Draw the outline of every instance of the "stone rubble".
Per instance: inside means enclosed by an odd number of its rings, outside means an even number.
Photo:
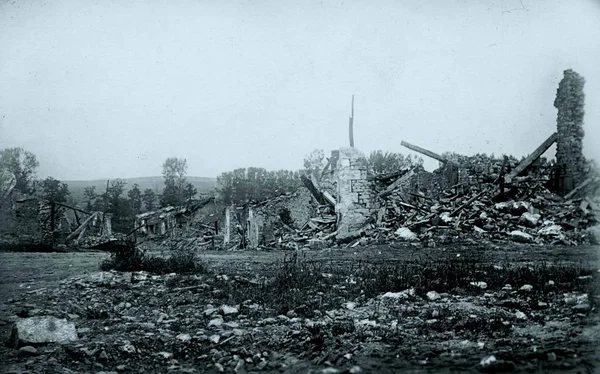
[[[479,283],[473,296],[460,296],[432,291],[420,295],[415,289],[386,293],[372,299],[331,300],[309,317],[291,310],[284,315],[254,303],[250,294],[248,300],[236,306],[220,303],[210,292],[200,289],[178,291],[165,285],[168,276],[151,276],[147,273],[118,276],[109,277],[106,272],[63,281],[52,293],[43,291],[33,304],[10,303],[18,310],[25,304],[29,309],[61,316],[97,303],[114,305],[105,319],[67,317],[73,321],[47,316],[18,319],[15,323],[23,338],[26,326],[46,326],[44,322],[54,321],[59,331],[69,331],[60,336],[74,338],[75,328],[82,336],[66,345],[58,344],[66,339],[26,338],[38,342],[57,341],[37,347],[26,345],[16,350],[11,362],[35,358],[38,365],[51,365],[48,358],[54,358],[53,364],[63,366],[58,372],[77,372],[93,364],[96,372],[121,372],[144,365],[145,369],[184,373],[202,372],[202,370],[230,372],[275,371],[304,363],[322,368],[320,372],[363,372],[366,361],[360,357],[368,357],[376,351],[399,355],[424,367],[436,363],[457,363],[452,359],[456,354],[484,357],[478,365],[483,370],[515,369],[516,365],[533,358],[507,358],[505,341],[518,352],[533,345],[548,348],[538,351],[534,358],[547,357],[545,364],[568,362],[577,363],[572,354],[557,349],[581,329],[579,322],[567,323],[569,319],[582,321],[592,309],[587,294],[574,292],[564,294],[559,302],[551,295],[538,300],[543,306],[533,306],[529,300],[534,289],[524,293],[511,289],[489,292]],[[235,277],[215,277],[197,276],[197,281],[208,284],[211,289],[221,289],[236,283]],[[402,345],[383,344],[380,339],[402,339]],[[128,300],[129,307],[120,306],[115,300]],[[61,305],[69,305],[71,310],[63,310],[55,300],[61,300]],[[517,290],[530,289],[525,285],[516,285]],[[465,369],[477,363],[464,361]],[[428,354],[432,349],[439,353],[433,356]],[[112,282],[97,282],[109,278]],[[131,279],[140,279],[132,284]]]

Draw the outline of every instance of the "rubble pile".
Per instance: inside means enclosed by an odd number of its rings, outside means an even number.
[[[572,194],[561,197],[549,191],[544,185],[545,179],[530,175],[516,178],[506,187],[503,195],[498,182],[502,177],[501,172],[489,175],[481,174],[484,169],[498,171],[495,164],[464,170],[471,172],[465,182],[451,190],[443,191],[438,198],[428,196],[419,190],[412,193],[383,195],[376,223],[370,226],[369,235],[378,238],[396,238],[412,240],[436,240],[468,235],[493,239],[532,243],[575,245],[594,240],[586,230],[598,223],[596,215],[599,211],[599,202],[590,196],[599,186],[600,178],[590,178],[584,189],[574,190]],[[378,189],[383,192],[389,186],[389,183],[379,183]]]
[[[440,161],[441,167],[431,173],[420,167],[402,169],[389,173],[372,175],[372,170],[352,169],[352,161],[346,175],[337,169],[329,177],[318,180],[314,175],[301,177],[304,187],[294,194],[282,195],[268,200],[227,208],[224,230],[200,223],[197,229],[178,232],[176,227],[169,230],[169,237],[161,243],[164,249],[200,250],[215,249],[323,249],[338,245],[347,247],[400,240],[420,242],[425,246],[450,243],[459,240],[485,240],[545,244],[576,245],[598,241],[590,228],[598,224],[600,177],[588,170],[590,177],[562,196],[566,192],[559,182],[560,172],[554,163],[539,157],[558,139],[555,132],[529,156],[519,161],[513,157],[498,158],[480,154],[469,157],[452,153],[442,156],[413,145],[405,144]],[[340,180],[350,181],[341,188]]]

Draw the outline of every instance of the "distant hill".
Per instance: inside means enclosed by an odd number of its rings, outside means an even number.
[[[87,180],[83,181],[79,180],[66,180],[61,182],[63,182],[67,184],[73,198],[77,203],[82,203],[84,190],[86,187],[95,186],[95,190],[97,194],[103,193],[106,189],[107,180]],[[127,178],[120,178],[126,182],[126,193],[134,184],[138,184],[140,189],[142,192],[146,189],[151,189],[157,193],[161,193],[164,187],[164,180],[162,176],[157,176],[153,177]],[[199,193],[205,193],[210,191],[216,187],[216,178],[202,177],[186,177],[187,181],[193,184]]]

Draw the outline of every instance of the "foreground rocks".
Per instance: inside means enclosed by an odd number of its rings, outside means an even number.
[[[339,295],[325,298],[317,293],[302,294],[307,304],[291,310],[278,310],[261,302],[260,290],[247,286],[255,283],[233,275],[158,276],[142,272],[134,273],[100,272],[63,281],[56,290],[40,292],[36,297],[15,299],[10,305],[13,314],[25,312],[33,317],[14,318],[21,348],[3,351],[5,361],[35,372],[83,372],[92,367],[97,372],[128,372],[142,368],[150,372],[171,372],[175,373],[283,371],[324,373],[398,371],[416,367],[449,367],[495,372],[503,368],[558,368],[563,365],[578,366],[594,344],[597,333],[589,332],[589,319],[594,311],[588,294],[579,291],[564,294],[539,292],[527,284],[506,285],[502,290],[491,290],[479,280],[468,295],[409,289],[386,293],[373,298],[345,296],[343,284],[351,284],[352,278],[333,286]],[[232,291],[246,284],[243,299],[231,299]],[[331,279],[331,274],[320,274],[325,279]]]

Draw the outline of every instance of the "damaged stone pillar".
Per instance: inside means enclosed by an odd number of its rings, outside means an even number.
[[[557,133],[558,133],[556,154],[557,168],[556,177],[557,179],[555,183],[558,188],[558,192],[564,195],[569,192],[576,186],[583,182],[586,177],[585,166],[585,160],[582,151],[582,142],[584,135],[583,125],[584,109],[584,100],[585,96],[583,90],[585,82],[584,78],[572,70],[564,70],[564,76],[559,85],[554,105],[558,109],[557,122]]]
[[[230,241],[231,229],[230,231],[231,219],[231,207],[227,207],[225,211],[225,215],[224,234],[224,244],[228,244]]]
[[[368,163],[366,157],[358,149],[349,147],[339,149],[339,156],[335,170],[336,187],[337,193],[336,212],[338,224],[338,236],[344,236],[350,233],[361,229],[370,216],[378,211],[375,201],[375,195],[371,185],[367,178],[368,176]]]
[[[104,215],[104,228],[103,232],[104,232],[106,236],[112,236],[112,215],[111,213],[107,213],[105,214]]]
[[[248,228],[247,232],[248,238],[248,244],[249,248],[254,249],[258,249],[259,235],[259,228],[257,220],[255,216],[255,213],[252,208],[249,208],[248,213]]]

